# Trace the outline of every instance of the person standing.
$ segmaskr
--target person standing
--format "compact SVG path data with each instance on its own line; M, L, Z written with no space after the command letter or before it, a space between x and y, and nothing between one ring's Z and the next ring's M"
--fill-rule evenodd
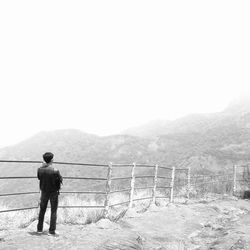
M53 162L53 157L54 157L53 153L49 152L47 152L43 154L43 158L44 162L41 167L38 168L37 173L37 177L40 182L39 185L41 191L40 204L39 218L38 219L37 230L38 234L43 232L43 228L44 218L47 207L48 201L50 201L51 207L50 225L49 230L49 234L51 235L55 235L56 233L57 207L58 209L58 200L60 185L62 182L62 177L59 171L52 166Z

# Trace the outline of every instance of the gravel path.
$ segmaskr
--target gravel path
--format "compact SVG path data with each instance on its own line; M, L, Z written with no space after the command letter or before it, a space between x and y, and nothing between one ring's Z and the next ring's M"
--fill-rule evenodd
M250 201L231 199L227 199L208 202L205 201L186 205L171 205L167 207L155 207L143 213L130 212L122 219L116 223L103 219L95 224L85 225L58 225L59 237L48 236L46 229L43 235L38 235L35 233L36 221L26 228L0 232L0 249L33 249L82 249L87 250L104 249L109 250L122 249L126 250L133 249L153 249L157 250L172 249L179 250L186 249L190 250L195 249L250 249Z

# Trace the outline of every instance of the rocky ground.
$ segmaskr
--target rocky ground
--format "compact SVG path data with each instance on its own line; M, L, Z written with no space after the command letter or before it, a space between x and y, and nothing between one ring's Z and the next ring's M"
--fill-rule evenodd
M36 225L36 221L31 224L27 227L22 229L4 230L0 231L0 249L10 250L11 249L79 249L102 249L109 250L122 249L126 250L133 249L156 249L160 250L169 249L174 249L178 250L187 249L224 249L250 249L250 201L246 200L239 200L235 198L225 197L222 199L209 201L205 200L196 201L185 204L173 204L166 207L152 207L146 211L139 213L133 210L129 212L121 219L117 222L112 222L104 218L95 224L83 225L58 225L58 237L48 236L47 232L48 224L45 228L45 232L41 235L37 235L35 231Z

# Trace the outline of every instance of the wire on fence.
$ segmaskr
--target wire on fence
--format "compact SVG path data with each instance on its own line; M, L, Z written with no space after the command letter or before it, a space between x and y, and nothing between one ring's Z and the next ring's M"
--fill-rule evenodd
M120 180L131 179L133 177L114 177L116 178L111 178L111 180Z
M150 189L155 188L153 186L150 186L146 187L136 187L133 189Z
M133 167L133 164L112 164L112 167Z
M76 194L101 194L105 195L106 193L107 192L93 191L60 191L61 194L71 194L69 193Z
M125 192L131 191L131 188L127 189L124 189L111 191L110 194L112 193Z
M157 176L157 178L168 179L173 179L171 177L161 176Z
M31 207L21 208L9 209L5 210L1 210L0 213L10 212L21 211L35 209L37 209L37 205L36 207Z
M152 199L152 197L146 197L142 198L138 198L133 200L133 201L137 201L144 200Z
M9 176L5 177L0 177L0 179L37 179L37 177L31 176Z
M135 176L133 172L135 168L145 168L143 167L152 168L156 168L156 165L144 164L103 164L81 163L59 162L54 162L54 164L83 166L104 167L108 167L108 173L107 178L85 177L81 176L77 176L73 177L69 176L64 177L64 179L75 180L86 180L107 181L106 190L105 192L101 191L62 191L59 193L66 194L94 194L107 195L106 200L104 206L59 206L59 208L104 208L107 215L108 208L120 205L129 204L129 207L131 207L132 203L136 201L145 200L151 200L155 201L155 198L170 198L170 202L173 202L173 193L175 187L186 187L187 183L181 184L182 180L189 182L189 185L193 187L208 184L221 183L234 181L230 179L224 180L210 180L213 178L222 176L225 177L234 175L230 173L226 174L208 175L200 175L190 176L190 168L181 168L158 166L157 164L157 169L164 169L172 171L171 176L172 177L160 175L159 177L156 170L154 175L141 175ZM134 180L141 178L154 178L154 182L157 179L166 179L171 180L170 186L158 186L155 182L154 186L140 187L134 187ZM128 201L118 203L109 205L110 199L108 195L119 192L130 192L130 200ZM132 176L126 177L111 177L112 167L132 167ZM111 185L111 181L120 180L127 180L131 180L131 187L118 190L110 190ZM153 189L153 196L134 199L133 194L134 190L139 190L142 189ZM6 177L0 177L0 179L37 179L37 176L8 176ZM170 196L155 196L156 189L170 189ZM0 194L0 197L8 196L32 194L37 194L40 192L21 192L17 193L12 193ZM42 163L42 161L20 161L4 160L0 160L0 162L9 163ZM27 207L23 208L8 209L0 211L0 213L6 212L27 210L30 209L37 209L37 207ZM176 178L175 173L178 171L189 171L187 176L188 180L185 178ZM190 183L190 179L197 181L193 184ZM203 182L200 182L200 178L203 178ZM246 181L240 179L236 181Z
M0 194L0 197L10 196L19 195L36 194L39 194L39 192L23 192L21 193L14 193Z
M108 179L106 178L100 178L86 177L63 177L63 179L72 179L87 180L96 180L105 181Z
M104 167L108 167L108 165L106 164L101 164L85 163L80 163L64 162L53 162L53 164L67 165L71 165L88 166ZM10 160L0 160L0 162L5 163L38 163L42 164L44 162L42 161L26 161Z
M154 168L155 166L154 165L140 164L136 164L136 167L143 168L143 167L147 167Z
M142 176L135 176L136 179L141 178L154 178L154 175L144 175L146 176L140 175Z
M128 204L130 201L126 201L126 202L117 203L115 204L109 205L109 207L112 207L120 205Z
M226 182L230 182L230 180L219 180L217 181L203 182L192 184L190 185L193 186L198 186L206 184L211 184L218 183L218 184Z
M192 179L201 178L205 178L203 177L208 178L212 178L220 176L226 177L224 176L233 176L233 172L232 174L226 174L212 175L196 175L189 177Z
M158 168L170 170L172 170L172 168L168 167L158 166Z

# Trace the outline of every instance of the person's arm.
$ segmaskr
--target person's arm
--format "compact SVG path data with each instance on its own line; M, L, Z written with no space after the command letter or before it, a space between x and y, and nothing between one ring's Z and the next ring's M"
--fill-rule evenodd
M56 180L59 186L61 186L61 185L63 182L63 177L61 175L59 170L55 169Z
M40 176L39 169L37 169L37 177L40 181Z
M61 184L63 182L63 178L60 173L58 169L58 177L60 181Z

